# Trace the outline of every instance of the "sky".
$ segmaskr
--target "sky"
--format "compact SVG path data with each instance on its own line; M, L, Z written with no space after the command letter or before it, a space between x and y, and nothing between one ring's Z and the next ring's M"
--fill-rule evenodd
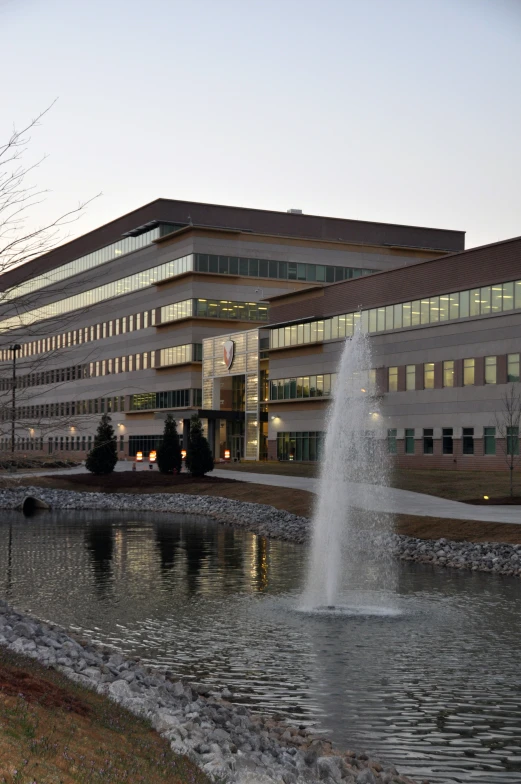
M31 136L24 162L30 163L48 155L27 181L49 191L48 199L33 210L28 221L36 227L100 193L69 231L70 239L159 197L278 210L298 208L308 213L356 219L466 230L467 248L521 235L521 0L140 0L0 0L1 50L0 141L58 99Z

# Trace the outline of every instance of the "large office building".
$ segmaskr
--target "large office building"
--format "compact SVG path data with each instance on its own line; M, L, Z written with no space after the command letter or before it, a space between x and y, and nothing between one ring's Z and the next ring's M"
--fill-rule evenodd
M280 311L278 296L300 296L314 308L314 295L374 278L395 268L405 272L442 255L464 249L463 232L347 220L301 214L300 210L277 212L159 199L0 276L0 448L19 452L84 456L92 444L100 413L111 413L122 457L155 447L167 413L172 412L178 420L186 443L189 417L195 412L201 415L216 458L229 448L232 454L250 459L265 457L277 437L268 430L270 339L271 308ZM235 358L228 370L223 359L223 345L232 332ZM303 407L295 400L296 418Z
M513 422L506 450L496 422L503 409L505 390L518 389L521 345L521 238L465 251L463 232L307 216L295 210L274 212L160 199L2 275L0 279L0 448L19 452L83 457L91 445L101 412L110 412L116 429L121 457L156 447L168 412L176 416L186 444L190 415L199 413L216 459L228 452L233 458L319 460L327 412L341 350L358 325L369 334L372 351L372 394L378 395L382 420L379 432L400 466L451 468L506 468L505 451L519 451L519 431ZM13 369L16 379L13 410Z

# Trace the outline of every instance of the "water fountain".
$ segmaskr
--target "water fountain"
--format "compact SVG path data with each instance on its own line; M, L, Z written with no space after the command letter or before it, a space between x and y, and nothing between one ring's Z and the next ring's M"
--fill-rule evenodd
M358 611L372 610L374 614L380 614L377 607L365 608L360 590L371 590L372 594L391 589L393 582L393 567L384 542L390 521L382 515L367 511L369 498L375 485L386 485L388 469L385 440L381 438L382 420L377 396L370 381L371 351L369 338L357 328L353 337L346 341L338 369L336 383L328 417L317 499L315 507L307 584L304 601L305 608L339 612L343 610L342 593L358 591ZM348 599L352 612L357 610L352 606L353 595Z

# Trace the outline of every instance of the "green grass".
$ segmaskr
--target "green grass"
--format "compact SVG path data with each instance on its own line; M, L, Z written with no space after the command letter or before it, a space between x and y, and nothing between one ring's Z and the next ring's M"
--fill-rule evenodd
M47 669L30 659L12 654L0 647L0 784L95 784L103 782L111 784L210 784L209 778L187 758L174 754L165 740L146 721L136 717L110 700L75 684L53 670Z

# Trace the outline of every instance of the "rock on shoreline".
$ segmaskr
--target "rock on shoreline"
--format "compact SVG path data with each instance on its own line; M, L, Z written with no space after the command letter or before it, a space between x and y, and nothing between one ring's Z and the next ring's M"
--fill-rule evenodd
M414 784L411 780L398 774L394 767L353 752L339 753L329 741L309 728L294 726L278 718L255 715L243 707L231 703L232 693L226 688L216 692L206 685L176 678L168 669L143 667L138 660L129 658L107 648L100 648L76 638L57 627L20 614L0 600L0 643L14 652L26 655L60 671L76 682L107 696L134 713L150 720L155 729L168 739L173 750L189 756L213 779L240 784L364 784Z
M35 487L21 487L12 489L0 490L0 509L19 509L27 496L33 496L55 510L114 511L134 511L201 515L222 524L249 531L261 536L299 543L307 542L311 524L309 519L266 505L234 500L215 496L199 496L183 494L149 494L137 495L121 493L94 493L47 489ZM493 542L479 543L450 541L446 539L428 540L393 534L385 540L385 544L398 559L517 577L521 577L521 546Z

